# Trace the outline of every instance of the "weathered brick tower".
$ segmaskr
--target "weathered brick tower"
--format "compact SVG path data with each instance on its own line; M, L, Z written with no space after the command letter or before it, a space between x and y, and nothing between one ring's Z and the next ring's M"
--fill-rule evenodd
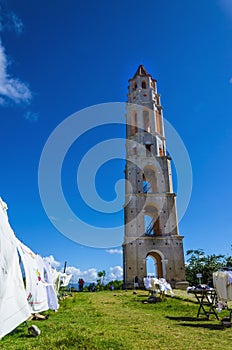
M142 65L140 65L133 78L129 80L129 87L126 120L127 118L127 138L126 145L127 159L125 171L126 185L126 199L124 211L125 228L123 250L124 284L126 288L132 288L136 277L140 287L143 287L143 278L147 275L146 266L146 260L150 255L154 260L157 277L163 277L174 286L186 288L185 278L184 259L182 240L183 236L178 235L178 226L176 210L176 200L172 185L171 158L166 152L166 144L162 111L160 96L157 92L156 80L151 77Z

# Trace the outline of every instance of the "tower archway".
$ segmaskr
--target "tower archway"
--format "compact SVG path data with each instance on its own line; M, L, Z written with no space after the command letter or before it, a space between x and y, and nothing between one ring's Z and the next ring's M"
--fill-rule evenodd
M166 278L166 273L165 260L163 254L159 251L155 251L155 250L149 252L146 257L146 273L147 275L153 273L151 272L153 271L154 273L154 277L159 278ZM153 262L153 267L152 265Z
M157 270L157 264L156 259L152 256L148 255L146 259L146 276L151 276L157 278L158 275Z

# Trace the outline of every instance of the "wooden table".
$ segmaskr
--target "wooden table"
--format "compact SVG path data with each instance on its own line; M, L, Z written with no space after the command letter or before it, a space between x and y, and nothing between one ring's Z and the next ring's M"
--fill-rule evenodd
M198 289L194 289L196 290L192 290L190 293L194 294L196 298L199 305L197 316L197 319L202 313L208 320L210 316L212 313L219 321L219 318L216 309L216 304L217 298L216 291L213 289L208 290Z

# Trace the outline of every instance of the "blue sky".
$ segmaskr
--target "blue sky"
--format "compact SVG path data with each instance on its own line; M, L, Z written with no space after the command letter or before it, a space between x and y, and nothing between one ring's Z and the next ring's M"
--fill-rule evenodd
M164 110L164 116L175 128L181 137L189 153L193 171L193 190L188 210L179 225L180 233L184 235L184 250L202 248L209 254L216 253L231 254L231 204L232 192L231 179L232 165L231 160L232 132L232 3L228 0L201 0L128 1L63 1L42 0L38 3L27 0L1 0L0 5L0 99L1 145L0 160L1 168L0 195L8 204L10 222L18 237L33 250L44 256L51 255L62 264L67 260L69 266L76 267L87 277L90 268L120 273L120 269L112 270L115 266L122 266L122 255L119 247L113 250L90 248L73 242L57 231L48 218L41 203L38 186L38 166L42 150L50 134L66 118L77 111L96 104L126 101L128 81L134 74L139 64L143 64L151 75L158 80L158 88ZM98 133L91 133L75 143L65 159L62 183L67 200L70 204L79 203L77 210L83 218L107 227L108 216L89 211L78 199L76 184L76 166L88 149L102 140L115 136L124 137L124 130L119 127L116 131L106 128ZM114 198L114 182L123 177L123 160L116 160L99 168L96 179L96 186L100 196L107 200ZM124 221L122 211L112 219L116 222Z

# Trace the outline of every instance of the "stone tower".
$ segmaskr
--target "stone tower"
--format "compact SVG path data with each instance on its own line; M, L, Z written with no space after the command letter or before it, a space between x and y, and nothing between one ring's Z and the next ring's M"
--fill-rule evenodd
M173 192L171 166L171 157L167 154L162 109L160 96L157 92L157 81L140 64L133 78L129 80L129 86L126 118L127 122L127 132L126 148L127 158L125 171L126 187L126 199L124 209L125 230L124 234L123 255L124 284L126 288L133 288L136 275L140 287L143 287L143 278L147 275L146 262L147 257L153 258L156 269L157 278L163 277L175 287L186 287L185 279L184 258L182 241L183 237L178 234L178 226L176 208L176 196Z

